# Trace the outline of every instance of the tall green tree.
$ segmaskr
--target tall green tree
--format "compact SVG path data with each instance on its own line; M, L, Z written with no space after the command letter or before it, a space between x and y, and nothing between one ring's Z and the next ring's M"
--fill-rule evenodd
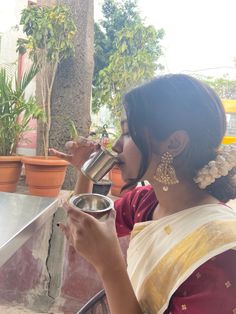
M159 32L159 37L156 30L151 26L145 27L143 24L139 24L132 27L125 28L118 33L115 42L116 51L110 56L109 65L99 72L98 81L98 85L95 96L96 96L96 103L100 105L105 104L115 113L115 117L119 119L122 107L121 108L122 97L125 92L131 88L153 77L157 69L162 66L156 62L161 53L161 49L159 45L159 41L162 36Z
M103 19L99 24L95 24L95 68L93 80L93 111L95 112L99 110L101 106L106 105L116 114L114 116L119 119L121 108L121 99L123 94L132 87L154 76L156 70L162 67L158 60L162 53L162 51L160 43L164 35L164 30L157 30L152 26L146 26L138 11L137 0L131 0L119 1L117 0L105 0L102 9L103 15Z
M44 149L45 156L48 156L49 141L49 137L51 126L51 100L54 82L59 64L63 60L72 57L75 51L73 39L77 29L75 24L71 16L71 13L68 7L60 5L47 7L48 6L35 6L26 8L22 12L20 24L23 25L23 30L27 37L23 39L18 39L17 48L20 53L28 52L30 57L39 68L41 100L41 105L46 117L42 124Z
M122 29L127 26L134 25L141 22L141 18L138 9L136 0L127 0L123 1L111 0L105 0L102 6L102 10L103 18L99 23L95 23L94 28L94 71L93 82L95 83L98 76L99 71L108 66L109 62L109 58L115 50L114 43L116 34Z

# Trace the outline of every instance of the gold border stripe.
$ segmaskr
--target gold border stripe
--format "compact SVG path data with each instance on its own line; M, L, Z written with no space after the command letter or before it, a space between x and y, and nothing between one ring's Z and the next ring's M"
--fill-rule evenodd
M203 225L190 234L174 247L163 257L144 281L138 292L138 298L143 309L148 310L150 314L158 312L169 300L171 291L175 285L181 278L193 265L213 251L227 244L233 243L232 248L235 244L236 240L236 221L214 221ZM184 279L179 285L185 280Z

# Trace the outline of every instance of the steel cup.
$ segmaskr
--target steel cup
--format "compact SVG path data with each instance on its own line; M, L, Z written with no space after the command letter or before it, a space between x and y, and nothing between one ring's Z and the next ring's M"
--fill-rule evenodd
M113 201L108 197L103 195L90 193L83 193L85 194L76 195L71 197L69 201L69 204L74 208L79 209L93 216L98 219L102 219L106 218L106 217L110 211L114 206Z
M103 178L109 171L114 165L118 163L118 161L117 157L107 150L101 147L98 151L90 155L90 157L83 165L81 169L81 172L94 182L97 182Z

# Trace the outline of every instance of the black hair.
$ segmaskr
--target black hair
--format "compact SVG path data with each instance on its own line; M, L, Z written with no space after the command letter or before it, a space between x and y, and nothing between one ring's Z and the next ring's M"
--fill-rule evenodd
M124 106L126 111L129 130L131 137L141 152L142 158L139 172L137 178L131 180L124 188L137 184L146 172L150 161L151 151L145 136L146 131L157 141L162 141L166 139L174 132L178 130L185 130L190 138L189 143L183 153L174 160L182 170L184 174L192 178L196 175L198 171L210 161L215 159L218 150L226 130L226 118L223 106L219 97L209 86L190 76L183 74L168 74L156 78L140 86L135 88L126 94L124 98ZM236 185L234 179L234 170L227 176L219 178L207 188L208 192L220 200L225 202L232 198L236 198Z

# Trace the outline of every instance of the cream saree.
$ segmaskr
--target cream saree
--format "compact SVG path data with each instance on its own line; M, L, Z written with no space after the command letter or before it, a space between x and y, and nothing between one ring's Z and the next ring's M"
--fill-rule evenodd
M134 227L132 234L127 256L128 260L128 272L135 292L144 313L153 314L162 313L167 309L170 298L177 288L201 265L213 257L230 249L236 248L236 211L224 205L218 204L209 204L190 208L158 220L138 223Z

